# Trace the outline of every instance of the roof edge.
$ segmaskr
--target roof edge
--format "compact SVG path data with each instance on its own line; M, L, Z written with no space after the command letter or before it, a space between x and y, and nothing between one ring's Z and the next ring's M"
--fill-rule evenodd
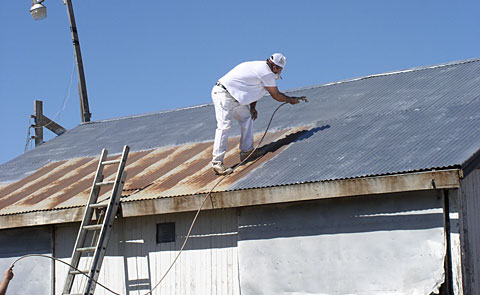
M460 169L450 169L446 170L440 170L368 177L294 184L290 185L248 189L244 190L214 192L211 197L212 201L205 205L205 209L220 209L291 202L349 197L419 191L447 189L455 189L460 187ZM129 217L158 214L174 213L198 210L206 194L199 195L189 195L178 197L138 200L122 203L123 217Z
M480 150L477 150L473 155L462 164L463 174L464 172L464 177L465 177L473 171L478 168L480 168Z
M455 189L460 187L460 169L450 169L446 170L419 172L358 178L315 182L263 188L258 188L234 191L214 192L211 197L212 202L206 202L203 210L233 208L256 205L262 205L324 199L370 195L390 194L394 193L446 189ZM121 205L123 217L130 217L196 211L201 205L206 194L192 195L127 201L122 201ZM83 216L84 207L77 207L24 213L0 215L0 229L75 222L80 222Z

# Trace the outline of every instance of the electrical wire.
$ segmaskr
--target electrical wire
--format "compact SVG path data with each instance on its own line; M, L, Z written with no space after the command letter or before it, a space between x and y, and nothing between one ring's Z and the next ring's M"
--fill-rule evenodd
M29 117L28 125L27 130L27 137L24 152L28 151L30 147L29 143L30 144L33 138L31 137L30 130L32 128L41 128L46 127L53 123L59 118L61 114L65 109L68 101L70 97L71 87L73 80L74 73L76 68L76 63L74 58L74 61L69 83L66 89L65 88L65 93L63 101L62 106L57 112L51 121L44 125L39 126L33 125L31 123L32 116Z
M74 61L69 83L66 89L65 90L64 98L63 99L62 106L57 112L54 116L52 120L44 125L38 126L33 126L33 128L41 128L46 127L58 120L61 114L65 109L71 93L71 88L76 67L76 63L74 58Z
M277 107L271 116L270 120L262 137L256 146L244 160L240 162L230 174L224 175L215 184L205 196L193 219L184 241L178 253L168 269L163 275L157 284L148 292L142 295L147 295L152 293L163 281L175 264L183 251L191 235L193 228L202 209L207 200L211 195L213 191L225 178L234 173L236 169L249 160L253 153L258 149L260 145L263 141L269 129L275 114L283 105L287 104L287 102L284 102ZM35 256L47 258L60 262L71 267L97 284L113 294L122 295L112 290L95 280L87 274L81 271L77 268L70 264L57 258L51 256L40 254L28 254L19 258L12 263L11 268L19 261L25 258Z
M25 147L24 152L27 152L29 148L30 141L32 140L30 130L32 126L31 125L31 118L32 120L31 116L29 116L27 129L27 133Z

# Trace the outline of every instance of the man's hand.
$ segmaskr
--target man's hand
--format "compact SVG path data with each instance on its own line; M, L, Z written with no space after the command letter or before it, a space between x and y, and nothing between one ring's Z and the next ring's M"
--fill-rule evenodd
M11 267L5 271L4 274L4 279L8 281L11 281L9 280L13 279L14 274L13 271L13 267Z
M250 111L252 120L256 120L256 119L258 115L258 113L256 109L254 108L250 108Z
M289 96L289 101L287 101L291 104L296 104L300 102L301 101L303 101L308 102L308 101L305 96L297 97L292 97L294 96L290 97Z

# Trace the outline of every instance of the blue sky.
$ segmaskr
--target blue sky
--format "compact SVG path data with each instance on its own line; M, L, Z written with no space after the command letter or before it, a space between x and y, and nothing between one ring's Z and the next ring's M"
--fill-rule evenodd
M473 58L480 57L480 1L338 1L159 1L147 0L141 1L73 0L75 14L83 58L92 120L101 120L210 103L210 90L215 81L238 63L249 60L263 60L276 51L287 56L288 63L278 84L281 90L320 84L368 75ZM34 22L29 13L31 0L3 0L0 12L0 124L3 137L0 156L1 164L23 153L25 147L29 117L33 112L33 99L43 100L45 114L69 130L81 123L76 69L73 76L74 56L66 9L61 0L45 0L48 18ZM49 131L45 131L46 140L54 137Z

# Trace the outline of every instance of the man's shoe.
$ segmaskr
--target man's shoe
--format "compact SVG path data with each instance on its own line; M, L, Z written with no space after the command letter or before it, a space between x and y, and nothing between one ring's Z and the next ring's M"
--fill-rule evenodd
M223 165L223 163L212 163L212 168L216 175L227 175L233 172L233 170L232 168L228 168Z
M253 150L245 151L241 151L240 154L240 162L242 162L248 157L249 160L253 160L263 155L260 149L256 149L254 152ZM253 153L251 152L253 151Z

